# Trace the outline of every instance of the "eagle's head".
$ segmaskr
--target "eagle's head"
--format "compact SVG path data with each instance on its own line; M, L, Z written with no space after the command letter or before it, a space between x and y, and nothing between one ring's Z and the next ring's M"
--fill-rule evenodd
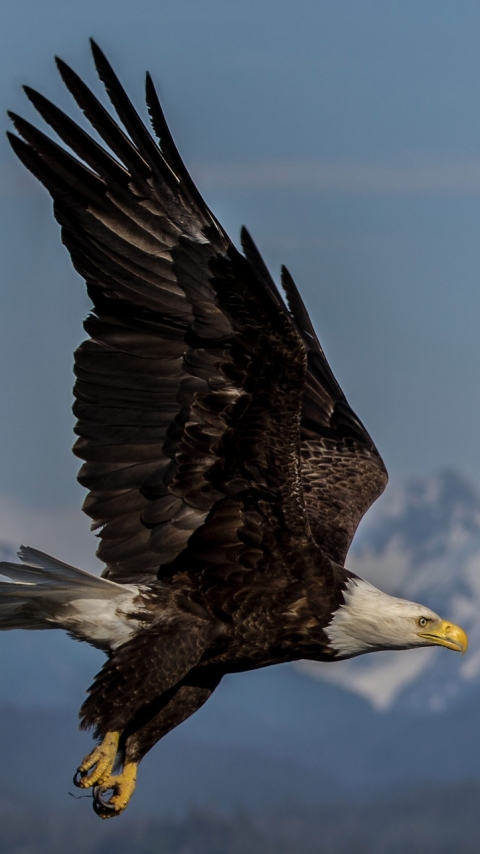
M385 594L366 581L356 577L350 577L347 582L343 595L344 601L333 614L332 618L325 631L329 639L330 646L335 652L335 658L345 658L380 650L396 650L439 645L463 653L467 650L468 642L467 636L464 630L450 621L442 620L435 612L424 606Z

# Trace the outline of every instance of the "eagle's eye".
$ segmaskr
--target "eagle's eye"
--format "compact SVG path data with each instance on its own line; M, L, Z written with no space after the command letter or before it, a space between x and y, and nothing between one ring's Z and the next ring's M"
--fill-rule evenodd
M427 625L428 619L424 617L420 617L418 620L418 625L423 628L424 627Z

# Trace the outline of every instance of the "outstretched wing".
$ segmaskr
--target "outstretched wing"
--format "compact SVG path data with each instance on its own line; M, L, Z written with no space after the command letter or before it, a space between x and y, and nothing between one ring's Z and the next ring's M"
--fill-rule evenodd
M308 354L308 364L302 400L301 437L301 468L304 496L310 527L317 543L334 561L343 564L354 534L363 515L384 490L388 479L384 464L368 432L350 407L327 361L299 292L289 272L282 267L282 285L285 291L289 308L297 329L303 340ZM260 279L269 284L272 292L278 292L249 233L244 229L242 233L242 243L246 256Z
M9 135L14 151L53 195L55 214L76 270L85 278L94 309L84 326L90 338L75 353L76 454L85 460L78 479L89 491L84 507L102 539L97 555L106 563L105 576L120 582L150 581L177 569L188 544L189 569L211 558L224 563L228 554L237 565L256 566L264 553L266 541L279 542L272 532L280 529L299 540L310 537L300 484L299 461L299 423L306 358L304 346L280 297L236 250L194 187L172 140L152 84L147 75L147 103L159 146L149 135L100 49L92 44L95 64L125 131L121 129L77 75L58 59L61 77L88 120L109 148L108 152L52 103L28 87L25 93L75 157L16 114L10 115L21 138Z

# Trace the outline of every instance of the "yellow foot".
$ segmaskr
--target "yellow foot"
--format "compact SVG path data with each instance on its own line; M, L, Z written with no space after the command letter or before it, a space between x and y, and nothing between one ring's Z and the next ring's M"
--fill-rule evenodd
M120 734L119 732L108 732L104 738L101 744L94 748L85 758L77 770L73 780L74 784L81 788L87 788L103 782L104 779L110 777L115 761L118 749ZM88 772L93 769L90 774Z
M106 819L120 815L126 808L135 788L138 763L130 762L126 762L123 771L120 775L110 777L102 779L101 784L94 788L93 797L93 804L94 810L101 818ZM111 797L105 800L102 796L108 790L113 790Z

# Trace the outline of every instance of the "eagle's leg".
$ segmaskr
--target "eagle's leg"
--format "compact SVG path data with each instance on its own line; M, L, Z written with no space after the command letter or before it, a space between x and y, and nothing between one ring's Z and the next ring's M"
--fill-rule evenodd
M160 698L158 704L151 704L149 718L145 715L135 717L122 735L125 739L125 760L139 762L157 742L198 710L209 698L219 683L223 674L206 668L194 668L172 691L168 692Z
M220 673L195 668L183 681L143 708L132 720L122 734L124 757L123 771L119 774L103 778L93 790L94 810L101 818L110 818L120 815L126 807L135 788L138 765L143 757L154 745L157 741L185 720L202 706L211 695L221 679ZM113 794L107 799L104 794L113 789Z
M120 732L108 732L101 743L97 746L84 758L77 771L74 777L74 784L81 788L87 788L102 782L111 775L114 766L119 744Z
M103 742L84 759L75 776L74 783L83 788L95 786L96 811L104 818L121 814L135 788L136 768L141 757L127 755L126 744L130 733L140 728L158 714L170 701L185 677L194 669L207 646L212 629L211 621L187 614L140 632L113 652L97 676L81 709L81 727L86 728L94 725L96 737L103 737ZM124 771L118 775L111 775L117 759ZM102 792L113 788L113 794L107 802L102 799ZM145 669L148 661L156 662L154 667ZM192 708L178 723L196 709ZM154 738L145 752L156 742Z

